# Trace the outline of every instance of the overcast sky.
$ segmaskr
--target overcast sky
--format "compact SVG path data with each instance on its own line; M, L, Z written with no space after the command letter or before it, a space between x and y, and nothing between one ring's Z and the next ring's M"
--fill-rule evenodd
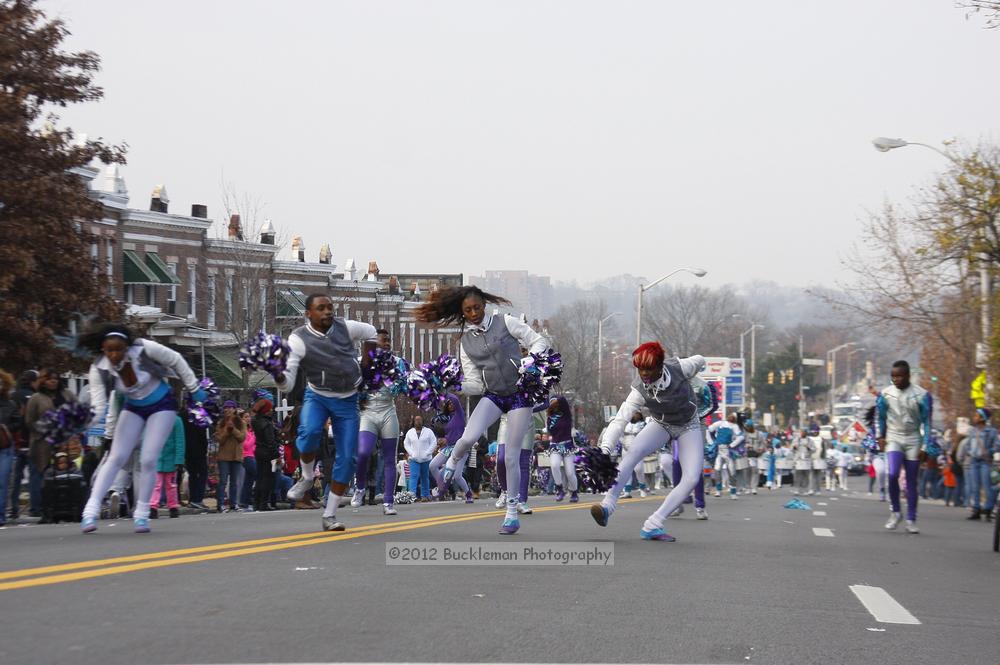
M653 279L681 264L704 266L708 286L759 278L793 285L832 284L845 274L839 260L854 241L865 210L903 199L944 165L941 156L918 146L878 154L869 140L884 135L937 144L948 137L1000 139L1000 87L993 76L1000 57L1000 30L988 31L948 0L635 2L539 1L276 2L52 0L42 6L69 22L68 48L95 50L103 59L104 100L62 112L74 130L130 145L125 175L134 207L146 208L153 185L166 184L173 212L189 213L191 203L206 203L214 219L221 220L221 180L266 201L266 215L291 235L302 235L312 261L323 241L331 243L335 263L376 259L384 272L461 272L471 276L489 269L517 269L585 282L626 271Z

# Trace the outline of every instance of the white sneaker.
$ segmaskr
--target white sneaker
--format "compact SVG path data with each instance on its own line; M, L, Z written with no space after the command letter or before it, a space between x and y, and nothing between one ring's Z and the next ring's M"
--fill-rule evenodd
M677 517L684 513L684 509L683 505L679 505L675 510L670 513L669 517Z
M397 512L393 505L389 504L383 504L383 515L397 515Z
M303 499L307 491L313 487L313 480L302 478L294 484L287 492L287 498L293 501L299 501Z
M918 534L921 532L917 526L915 521L911 520L907 520L905 527L906 532L910 534Z
M751 494L753 495L757 495L757 493L758 493L756 488L754 488L751 490Z
M892 512L889 519L885 525L886 530L892 530L896 529L901 519L900 513L896 512Z
M495 507L498 509L503 509L506 505L507 497L506 492L501 492L498 498L495 503Z
M806 494L809 496L811 496L815 494L815 491L813 490L809 490Z
M363 502L364 494L364 490L356 490L352 498L350 503L351 507L356 508L361 506Z
M533 510L528 504L520 501L517 505L517 510L518 514L527 515L533 514Z
M737 494L733 493L729 493L731 494L729 495L731 500L738 500L738 498Z
M640 488L639 493L641 498L645 498L649 496L648 492L644 489Z
M620 498L625 499L631 499L632 495L630 491L626 492L623 492L620 497Z
M721 495L720 491L718 490L714 490L711 494L715 497L720 497Z
M696 508L696 520L707 520L708 516L705 508Z

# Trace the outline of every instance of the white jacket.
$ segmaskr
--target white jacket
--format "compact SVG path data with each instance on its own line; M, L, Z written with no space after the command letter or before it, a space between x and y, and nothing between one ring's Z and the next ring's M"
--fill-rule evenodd
M432 430L428 427L424 426L418 434L416 428L411 428L406 434L404 441L404 447L411 460L418 462L429 462L433 457L436 450L437 443L437 439Z
M165 376L178 377L186 389L193 392L198 386L198 379L180 354L170 348L151 340L139 338L126 350L126 361L132 364L138 382L132 386L126 387L118 374L119 367L114 367L104 355L91 365L88 376L91 404L94 414L94 425L98 424L108 408L107 392L111 387L126 398L142 399L152 394L163 380L142 369L140 357L143 355L162 369ZM114 383L113 387L106 385L104 376L109 376Z

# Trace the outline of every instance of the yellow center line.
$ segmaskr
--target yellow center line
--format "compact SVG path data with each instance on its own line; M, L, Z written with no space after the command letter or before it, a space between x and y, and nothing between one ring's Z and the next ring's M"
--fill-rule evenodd
M15 571L4 573L4 578L8 579L51 572L87 568L114 563L133 562L127 564L74 572L67 572L8 582L0 583L0 591L41 586L151 569L295 548L335 541L349 540L364 537L483 519L497 516L497 511L426 518L401 523L363 526L346 532L322 532L231 543L99 560ZM544 512L589 508L590 504L576 504L572 505L539 508L534 512ZM633 499L620 502L625 503L641 501L649 499Z

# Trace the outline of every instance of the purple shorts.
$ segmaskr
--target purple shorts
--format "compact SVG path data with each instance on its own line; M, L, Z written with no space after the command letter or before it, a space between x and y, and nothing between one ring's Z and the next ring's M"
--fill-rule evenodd
M124 410L134 413L145 420L156 413L164 411L178 411L178 406L172 392L168 392L162 399L152 404L146 405L137 405L125 400Z
M503 396L490 392L485 392L484 397L496 405L503 413L522 408L530 408L535 405L523 395L517 394Z

